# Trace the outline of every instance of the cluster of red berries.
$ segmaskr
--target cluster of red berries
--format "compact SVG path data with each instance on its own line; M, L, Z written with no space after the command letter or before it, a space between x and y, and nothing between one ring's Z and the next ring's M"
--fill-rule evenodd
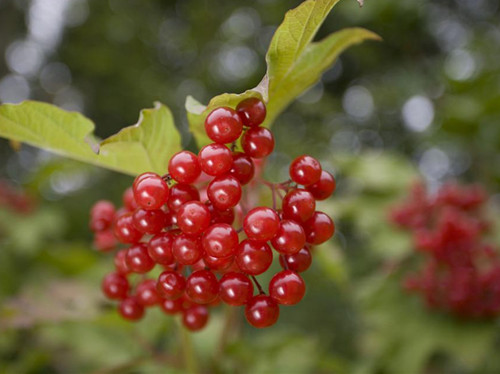
M28 214L32 212L35 208L36 204L34 200L24 191L13 186L12 184L5 180L0 180L0 207L4 207L18 213L23 214Z
M419 252L425 254L425 260L418 272L410 275L405 280L405 287L410 291L421 294L429 307L446 311L461 317L491 317L500 315L500 256L493 246L486 242L485 237L491 225L485 216L483 209L488 196L483 189L478 186L462 187L455 184L443 185L434 196L429 195L422 184L418 184L413 187L409 200L391 212L392 222L414 233L414 245Z
M315 158L305 155L295 158L290 167L290 181L273 185L259 178L256 169L260 160L273 152L274 139L270 130L260 126L266 115L265 103L255 97L241 101L236 109L221 107L214 109L205 119L205 131L213 143L202 148L197 155L187 151L178 152L169 161L167 175L162 176L149 172L139 175L123 197L123 208L118 210L108 201L98 201L91 210L90 227L95 233L94 247L102 251L112 250L120 243L131 245L126 249L120 249L115 256L115 271L107 275L102 282L102 290L108 298L120 301L119 311L124 318L131 320L141 319L147 306L159 305L167 314L181 313L183 324L192 331L204 328L208 319L208 307L222 302L234 306L245 306L245 317L251 325L261 328L273 325L279 317L279 305L293 305L301 300L305 292L305 283L299 274L310 267L312 246L326 242L334 233L334 223L328 215L316 210L316 200L324 200L332 194L336 186L334 177L323 169ZM262 206L251 208L248 196L263 184L269 186L273 199L273 207ZM266 295L255 276L265 273L272 264L274 256L272 246L283 270L273 276ZM149 273L157 264L161 271L153 278L141 278L132 291L129 275ZM236 152L238 138L243 152ZM281 197L281 210L274 206ZM259 291L255 295L254 284ZM234 229L235 221L240 228Z

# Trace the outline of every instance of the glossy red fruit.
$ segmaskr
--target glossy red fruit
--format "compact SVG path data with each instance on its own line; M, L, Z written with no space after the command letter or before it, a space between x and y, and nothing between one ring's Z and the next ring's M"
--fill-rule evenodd
M152 279L145 279L137 285L136 290L136 300L142 305L146 307L150 307L155 305L160 302L160 298L157 292L156 285L156 281Z
M214 272L223 272L228 270L233 264L234 260L234 256L218 257L211 256L205 253L203 260L204 265Z
M107 230L95 232L94 237L93 243L93 247L98 251L103 252L108 252L114 250L118 242L118 241L114 234L113 230L109 229L105 229Z
M236 110L244 126L250 127L254 127L258 126L265 120L266 114L266 107L262 100L255 98L249 98L242 101L237 105Z
M260 242L247 239L240 243L235 252L235 260L240 270L249 275L256 275L264 273L271 265L273 258L272 249L264 242Z
M291 255L280 256L280 263L283 268L291 270L297 272L303 272L307 270L310 266L312 262L312 258L311 253L307 246L296 253Z
M222 175L226 173L231 169L233 162L232 152L229 148L222 144L213 143L205 146L199 151L198 157L199 161L202 171L211 176L217 176Z
M126 256L127 250L125 249L121 249L123 250L120 250L115 254L114 261L115 268L117 273L124 275L126 275L131 272L126 263Z
M230 209L237 205L241 198L242 192L241 186L238 180L234 177L230 175L223 175L215 178L209 185L207 189L207 194L209 199L215 208L222 211Z
M206 205L198 201L191 201L186 203L181 206L177 213L177 225L182 232L189 235L198 236L209 227L211 219L209 210Z
M213 110L205 119L205 129L206 133L211 140L217 143L222 144L232 143L238 139L242 133L243 125L240 118L234 109L226 107L220 107Z
M166 203L169 196L169 189L167 183L157 174L151 172L147 172L140 175L136 178L133 184L133 192L134 198L138 206L147 210L156 210L161 208Z
M321 165L318 160L310 156L306 155L302 155L294 159L291 164L289 168L289 173L292 180L298 184L301 185L307 186L317 182L320 180L322 170Z
M244 153L240 152L235 152L232 157L233 161L232 166L230 170L230 174L236 178L237 178L241 185L247 184L251 181L254 176L255 171L255 167L253 162L251 158Z
M239 242L238 234L233 227L227 224L222 223L220 224L215 224L211 226L203 233L202 240L203 248L208 255L216 257L226 257L232 255Z
M219 296L221 300L227 304L234 306L240 306L245 304L253 297L254 287L252 282L247 276L242 273L230 272L223 275L219 282Z
M308 243L316 245L321 244L325 242L332 237L335 231L335 227L334 223L330 217L326 214L317 210L310 219L305 222L303 227L306 233L306 238Z
M104 200L100 200L95 203L91 209L90 214L90 229L95 232L103 231L107 229L111 226L115 216L115 208L113 204L109 201Z
M128 280L125 276L117 273L111 273L105 276L101 284L101 288L106 297L110 299L124 299L127 297L130 287Z
M168 232L162 232L152 237L148 243L148 253L152 260L157 263L163 265L168 265L173 264L175 260L172 251L172 246L174 238L172 234Z
M180 264L185 265L193 265L202 258L203 251L200 238L189 236L185 234L181 234L175 237L172 247L172 252L175 258Z
M164 313L168 314L169 315L174 315L182 311L183 309L183 302L182 298L180 298L173 300L165 299L160 301L160 306Z
M114 233L116 237L120 242L125 243L135 243L139 242L143 235L140 231L136 229L135 225L133 223L133 217L132 213L128 213L121 216L116 220L114 228Z
M224 210L222 211L215 208L212 203L208 200L205 203L205 204L209 210L211 215L211 222L212 224L219 223L225 223L231 225L234 221L235 217L233 208L227 209L229 210Z
M191 201L199 201L200 197L198 191L193 185L179 183L171 187L170 191L170 195L168 200L167 205L170 211L176 212L184 203Z
M139 243L132 246L128 249L125 257L128 269L133 272L138 273L145 273L149 272L153 268L155 264L149 255L147 245L143 243Z
M295 254L303 248L306 243L306 237L305 232L301 225L294 221L285 219L280 222L278 230L273 238L272 237L271 243L275 250L282 254Z
M284 270L274 275L269 284L269 294L273 300L282 305L294 305L301 301L305 293L305 283L299 274L291 270Z
M188 308L183 311L182 321L184 326L191 331L198 331L205 327L208 321L209 315L207 307L202 305L195 305L189 308Z
M278 214L273 209L265 207L257 207L248 212L244 219L243 228L248 238L251 239L264 242L269 240L274 237L278 230L279 229L280 221Z
M123 207L128 211L131 212L135 211L138 207L134 197L134 193L132 187L128 187L124 192L122 196Z
M133 223L136 229L143 233L150 234L156 234L162 231L167 224L167 214L162 210L153 210L137 209L133 214Z
M314 198L312 194L308 191L303 189L295 189L288 192L285 196L282 202L282 209L284 218L290 219L295 221L299 223L302 223L311 218L314 213L316 207L316 203Z
M167 299L174 300L180 298L184 293L186 286L186 279L182 275L175 271L164 271L159 275L156 285L156 289L160 297Z
M266 157L271 154L274 148L275 143L274 138L271 131L266 128L260 127L254 127L247 130L243 136L241 141L241 145L246 155L253 158L262 158Z
M118 308L119 312L123 318L132 321L140 320L144 315L144 308L134 297L130 297L121 301Z
M336 186L336 181L332 174L326 171L322 170L320 179L316 182L306 187L307 190L312 193L312 194L316 200L324 200L331 196L335 190Z
M193 153L189 151L180 151L173 156L170 160L168 166L168 171L171 177L176 181L180 183L189 184L194 183L201 173L201 168L197 156Z
M277 303L270 297L266 295L257 295L252 298L246 305L245 310L245 316L249 324L257 328L262 328L269 327L275 324L279 317L279 307Z
M218 294L219 288L218 280L212 272L208 270L199 270L194 272L188 277L185 291L190 300L198 304L207 304L215 300Z

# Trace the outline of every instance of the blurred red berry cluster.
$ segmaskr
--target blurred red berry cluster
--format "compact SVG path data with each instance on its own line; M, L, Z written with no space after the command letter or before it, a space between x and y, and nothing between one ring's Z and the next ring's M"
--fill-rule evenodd
M35 208L36 203L26 192L19 188L14 187L12 184L4 180L0 180L0 207L4 207L15 212L22 214L28 214L32 212Z
M450 183L444 185L434 194L429 193L424 185L420 183L413 186L408 200L391 210L391 220L400 227L413 233L414 248L425 257L419 270L405 278L404 285L407 290L420 294L430 308L446 311L460 317L473 318L493 317L500 313L500 258L494 245L488 242L487 237L491 224L483 211L489 195L478 185L464 186Z

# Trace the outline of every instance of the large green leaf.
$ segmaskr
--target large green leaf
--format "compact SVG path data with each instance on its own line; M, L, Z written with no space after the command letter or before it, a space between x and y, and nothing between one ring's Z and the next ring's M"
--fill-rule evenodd
M270 126L278 115L298 96L316 83L327 68L332 65L340 53L350 46L361 42L367 39L380 39L377 35L367 30L359 28L345 29L332 34L320 41L313 42L315 35L328 14L339 0L307 0L296 8L291 10L286 14L283 22L275 32L266 56L267 72L261 82L257 87L242 94L223 94L212 99L206 107L191 97L187 98L186 107L192 132L200 146L210 142L204 131L204 120L210 111L219 106L235 107L240 100L251 96L263 97L267 104L267 116L265 125Z
M165 173L168 160L173 154L181 149L180 135L174 125L173 117L169 109L160 103L156 103L155 108L142 110L137 124L123 129L119 132L99 143L93 135L94 123L79 113L66 111L49 104L31 101L26 101L20 104L5 104L0 106L0 136L25 143L54 152L61 155L117 171L133 175L146 171L153 171L160 174Z

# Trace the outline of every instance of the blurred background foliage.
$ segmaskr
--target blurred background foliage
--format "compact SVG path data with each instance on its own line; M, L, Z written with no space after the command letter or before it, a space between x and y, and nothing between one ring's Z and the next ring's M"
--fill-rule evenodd
M220 338L226 311L215 312L207 329L192 336L196 353L205 372L340 373L492 373L500 370L498 321L469 322L426 310L418 298L405 294L400 287L400 262L412 253L410 238L387 223L387 209L406 193L411 182L423 178L432 191L448 179L480 182L491 192L491 213L498 221L500 168L500 6L496 0L367 1L361 10L355 0L344 0L336 7L320 31L320 36L347 26L363 26L381 35L383 43L367 43L348 50L324 77L279 117L273 129L278 144L267 165L270 179L286 180L286 165L293 157L306 152L321 159L339 180L336 197L320 206L338 222L336 238L317 251L313 267L304 275L309 291L300 305L283 309L278 325L262 332L249 328L242 320L225 344ZM172 107L185 144L192 146L183 107L188 93L204 103L221 92L241 92L257 84L265 71L265 53L273 32L286 11L301 1L261 0L251 2L218 0L0 0L0 103L29 99L48 101L67 109L81 111L96 122L98 136L105 137L136 121L140 110L158 100ZM92 252L87 223L89 208L96 199L107 198L117 203L131 178L67 160L23 145L17 152L6 140L0 140L0 176L37 201L30 213L22 213L4 203L0 208L0 371L9 373L124 372L181 372L180 336L174 319L153 312L136 325L121 321L100 295L99 282L111 266L112 258Z

